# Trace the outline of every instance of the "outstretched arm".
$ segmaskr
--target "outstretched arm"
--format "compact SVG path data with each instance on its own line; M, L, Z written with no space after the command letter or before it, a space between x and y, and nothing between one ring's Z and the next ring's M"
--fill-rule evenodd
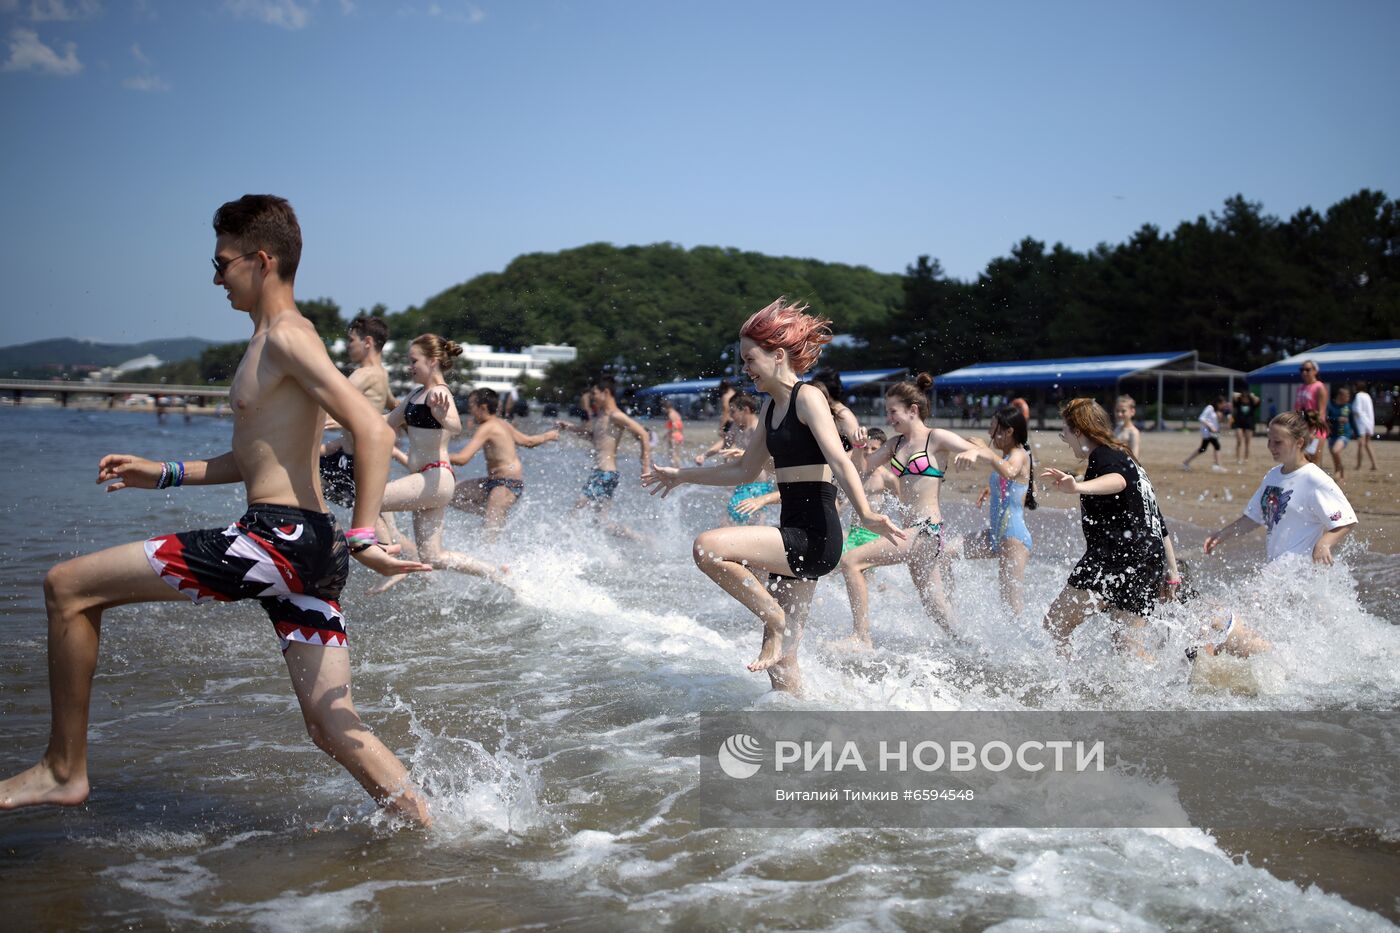
M1204 550L1207 555L1211 554L1218 546L1225 542L1246 535L1261 526L1247 515L1242 515L1232 523L1207 537L1204 543Z
M1113 495L1121 492L1127 488L1127 479L1119 473L1108 473L1087 481L1078 480L1073 474L1054 468L1046 468L1041 474L1043 478L1050 480L1052 486L1062 493L1085 495Z
M704 461L714 454L718 453L725 448L725 439L723 438L716 441L701 453L696 455L695 459L696 465L702 465Z
M1008 458L1004 460L991 448L982 446L975 446L970 449L958 453L954 462L955 467L960 470L971 466L979 460L985 460L997 474L1009 480L1014 480L1026 465L1028 455L1024 449L1014 448Z
M99 461L97 484L112 482L105 491L110 492L125 488L155 489L160 481L165 463L125 454L108 454ZM243 478L231 451L207 461L181 461L183 476L180 485L215 485L241 482Z
M532 448L557 440L559 436L558 429L534 435L527 435L521 432L512 424L504 421L505 426L511 434L516 444L523 447Z
M740 460L718 466L681 469L656 466L642 477L643 484L651 489L653 494L660 491L664 498L676 486L687 483L715 486L735 486L754 481L762 472L770 457L763 432L757 432Z
M582 425L576 425L566 421L559 420L555 422L557 430L571 433L583 436L590 436L592 429L589 422Z
M467 444L458 450L449 454L449 462L456 466L465 465L480 451L489 438L489 428L482 426L476 429Z

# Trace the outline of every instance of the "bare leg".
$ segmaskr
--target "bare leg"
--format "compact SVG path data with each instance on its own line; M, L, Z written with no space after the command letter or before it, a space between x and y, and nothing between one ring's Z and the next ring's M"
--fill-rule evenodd
M446 471L433 470L428 473L416 473L401 477L386 484L381 515L389 524L395 521L389 513L414 510L419 508L444 505L451 498L450 473L446 482L437 475ZM426 557L421 557L418 546L421 540L416 531L417 525L415 518L415 543L398 534L397 526L393 527L394 536L399 539L402 547L401 556L407 559L421 559L430 563ZM367 592L373 594L382 594L405 579L407 574L399 574L386 578Z
M1371 437L1368 433L1368 435L1358 438L1357 463L1357 470L1360 470L1362 465L1362 452L1364 451L1370 462L1372 472L1378 469Z
M135 542L65 561L50 570L44 580L49 636L48 656L51 708L51 731L47 750L38 764L0 784L0 810L39 804L76 805L86 801L89 791L86 754L91 686L97 662L102 612L108 608L131 603L182 600L187 598L158 578L147 561L143 542Z
M1116 649L1121 653L1129 653L1141 660L1148 661L1154 660L1152 654L1147 650L1145 638L1147 631L1147 621L1140 615L1123 610L1113 609L1108 613L1117 625L1113 635L1113 641Z
M1089 592L1066 585L1051 605L1043 621L1043 626L1055 641L1057 652L1065 659L1070 658L1069 649L1070 639L1075 629L1084 622L1088 613L1097 607L1099 599Z
M908 555L908 565L912 579L927 614L950 633L954 633L952 608L948 596L951 580L950 562L936 540L924 535L917 535Z
M1015 615L1019 616L1024 608L1023 597L1023 587L1024 575L1030 552L1020 540L1009 537L1002 541L999 564L999 579L1003 597Z
M454 508L480 515L484 513L487 500L487 494L484 488L486 477L469 479L456 484L453 496L450 504Z
M875 566L887 566L905 562L908 558L909 549L907 545L901 546L882 538L855 548L843 555L839 569L845 579L853 620L852 646L868 648L873 645L869 633L868 602L868 585L864 573Z
M515 492L503 486L496 486L487 496L485 504L485 515L483 523L483 528L487 542L494 542L504 526L510 510L520 498Z
M786 633L786 614L779 601L768 589L765 580L756 575L761 572L774 573L787 577L792 575L778 529L770 526L756 527L734 527L703 532L694 542L693 556L698 567L722 588L757 616L764 624L763 646L759 657L747 667L752 671L768 670L783 656L783 638Z
M423 825L431 823L426 803L410 781L406 769L398 759L361 721L351 699L349 655L346 649L291 643L284 656L309 734L316 746L340 763L383 808Z
M783 638L781 657L768 670L772 689L796 694L801 692L802 682L798 659L798 649L818 581L789 579L778 583L775 595L784 612L787 626L787 636ZM765 629L765 641L769 635Z
M489 564L461 552L445 550L441 542L446 510L445 506L413 512L415 536L423 560L439 569L448 569L485 578L497 583L503 583L509 568Z
M1345 446L1344 442L1340 440L1332 445L1330 449L1336 475L1336 479L1340 482L1344 481L1345 477L1344 470L1344 460L1343 453Z

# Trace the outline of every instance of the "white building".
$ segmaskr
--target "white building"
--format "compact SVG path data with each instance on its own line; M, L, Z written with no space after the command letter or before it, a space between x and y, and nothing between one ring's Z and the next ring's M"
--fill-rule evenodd
M87 381L98 383L107 383L118 381L128 373L162 365L163 361L155 355L149 354L126 361L114 367L104 367L87 375Z
M490 388L502 393L514 392L522 378L542 379L549 364L556 362L571 362L577 358L577 348L565 345L533 345L516 352L497 351L486 345L464 344L461 360L468 362L475 373L469 385L474 388ZM407 341L389 341L384 348L387 366L390 371L392 388L399 393L408 388ZM331 351L342 358L345 348L343 339L339 339L331 345ZM449 383L457 387L460 380L449 378Z
M577 349L564 345L534 345L517 352L501 352L484 345L463 345L463 359L470 362L475 372L472 385L481 388L490 388L502 393L513 392L523 378L543 379L546 366L554 362L571 362L577 358Z

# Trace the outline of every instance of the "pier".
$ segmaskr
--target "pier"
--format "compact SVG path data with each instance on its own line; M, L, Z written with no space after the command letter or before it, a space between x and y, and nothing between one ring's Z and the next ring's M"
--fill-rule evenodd
M205 407L210 399L226 399L230 389L226 386L203 386L168 384L106 383L10 379L0 381L0 393L10 393L15 405L20 405L25 395L44 395L57 397L62 407L67 407L70 397L106 396L109 408L114 408L119 397L135 395L150 395L158 408L162 407L162 398L181 397L187 406L191 399L200 407Z

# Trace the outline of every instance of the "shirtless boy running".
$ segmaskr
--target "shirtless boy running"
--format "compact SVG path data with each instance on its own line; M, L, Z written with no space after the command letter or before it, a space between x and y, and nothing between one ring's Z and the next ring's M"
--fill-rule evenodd
M641 447L642 473L651 472L651 447L648 433L640 424L620 410L615 399L615 384L612 376L602 376L584 396L585 405L591 412L590 420L580 427L563 421L556 423L559 429L589 437L593 445L594 467L574 508L592 505L605 521L610 508L613 496L620 480L617 464L617 448L625 430L638 438Z
M232 450L211 460L162 463L122 454L103 457L97 481L113 490L243 482L247 492L248 512L226 528L164 535L68 560L49 570L44 582L49 629L51 733L47 751L36 765L0 784L0 809L39 804L77 805L88 799L87 738L90 700L103 612L114 606L157 601L259 599L273 622L311 740L347 769L381 806L421 823L429 822L428 808L400 762L363 724L352 702L346 634L338 599L347 577L350 555L380 574L428 570L427 565L396 559L375 542L370 527L379 511L393 435L380 414L333 365L312 325L296 310L292 286L301 252L301 232L288 201L268 195L248 195L216 211L215 284L223 287L233 308L250 314L255 329L231 385ZM317 456L326 412L351 433L356 442L354 529L345 536L324 506L317 476Z
M382 353L388 338L388 329L384 319L360 314L348 325L346 344L347 355L357 368L349 375L350 383L367 398L377 411L392 411L398 404L391 391L388 372L382 361ZM323 444L319 464L319 469L323 493L330 502L349 508L354 507L354 438L329 416L325 426L325 431L342 431L339 437ZM391 513L380 513L374 525L379 539L390 544L402 544L404 557L417 559L417 554L411 539L401 542L398 528Z
M494 389L482 388L471 392L468 397L469 412L475 421L476 428L468 444L448 457L454 466L464 465L479 452L484 452L487 469L487 477L465 480L457 484L451 504L455 508L484 515L483 527L488 541L495 541L508 513L524 492L523 468L517 452L517 446L532 448L558 439L559 431L554 430L537 435L525 435L499 415L500 397Z

